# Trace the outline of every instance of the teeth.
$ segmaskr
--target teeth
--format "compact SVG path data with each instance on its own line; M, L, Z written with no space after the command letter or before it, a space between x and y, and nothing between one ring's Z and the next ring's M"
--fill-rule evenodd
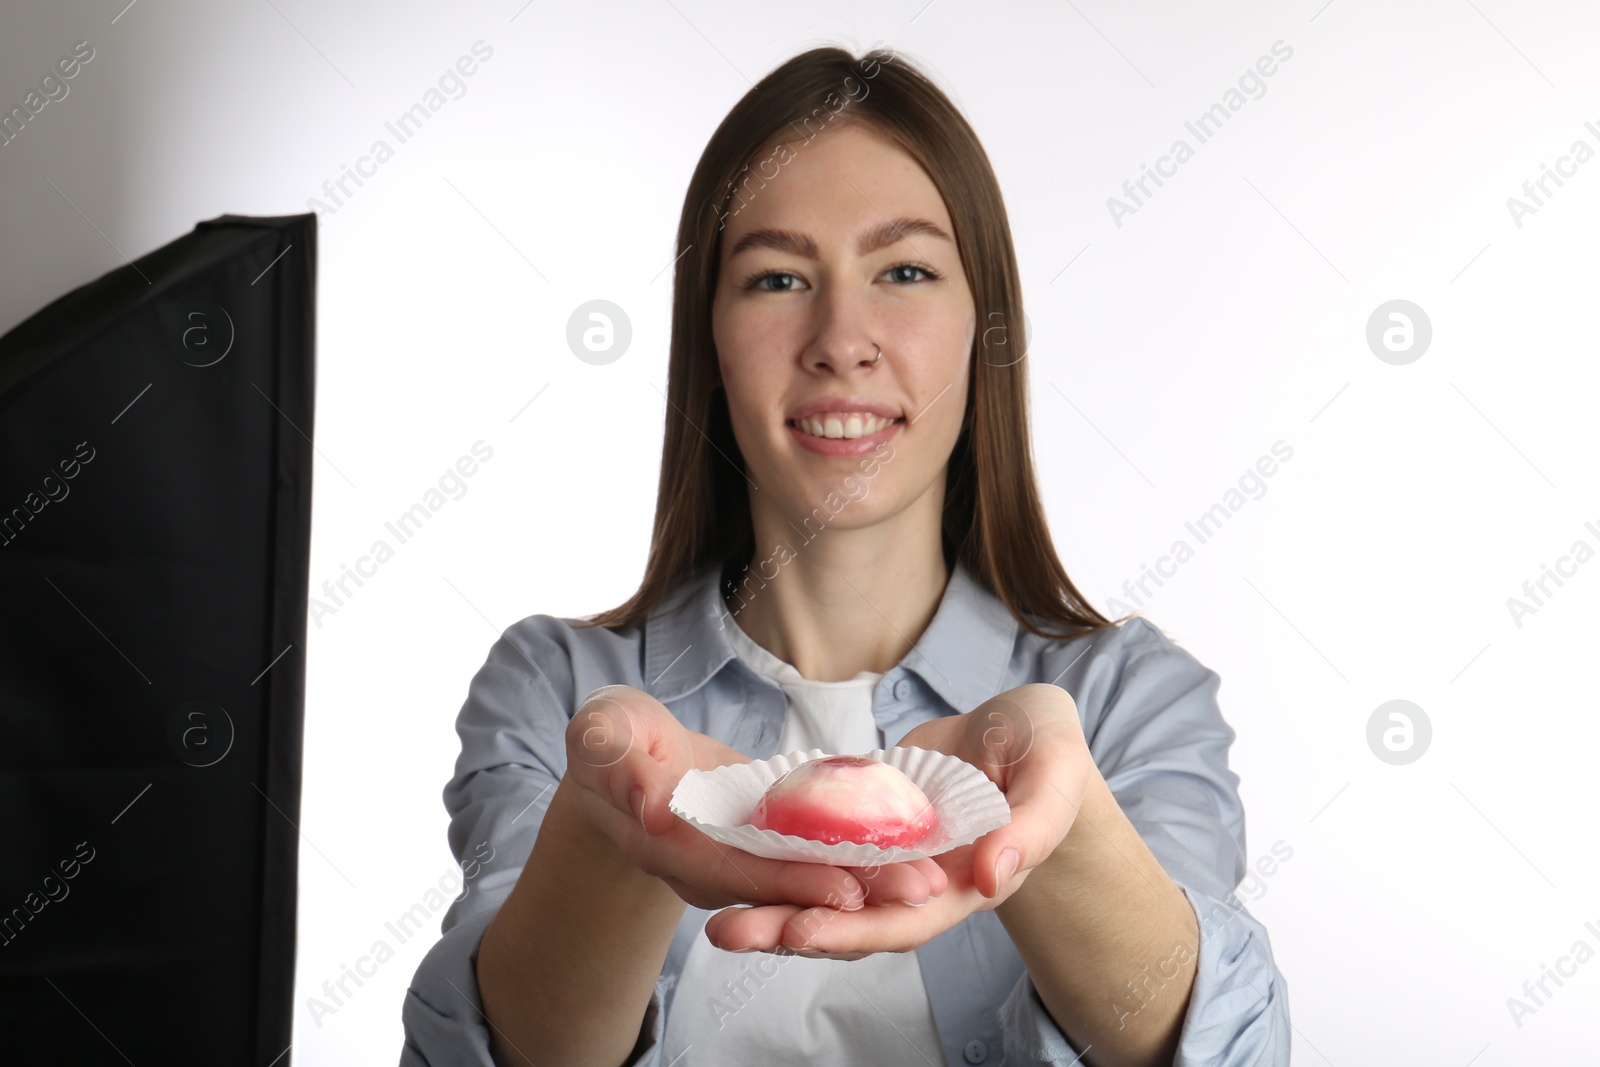
M854 439L878 432L896 420L860 413L830 413L824 416L796 420L796 425L811 435L820 437Z

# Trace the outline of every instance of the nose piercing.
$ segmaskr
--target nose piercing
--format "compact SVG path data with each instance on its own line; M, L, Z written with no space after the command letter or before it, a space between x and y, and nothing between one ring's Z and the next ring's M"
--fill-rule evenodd
M877 355L870 365L874 365L881 359L882 355L881 347L875 343L875 347L877 350Z

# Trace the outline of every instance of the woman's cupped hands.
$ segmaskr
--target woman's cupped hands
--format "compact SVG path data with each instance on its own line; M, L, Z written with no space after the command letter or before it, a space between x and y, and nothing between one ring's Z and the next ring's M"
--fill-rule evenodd
M576 712L567 731L568 770L584 813L641 871L661 879L689 904L715 912L704 929L711 942L724 949L855 960L878 951L908 952L978 911L996 907L1021 886L1030 871L1050 857L1071 827L1093 769L1073 699L1058 686L1035 683L1004 691L968 713L934 718L910 730L897 744L947 753L980 768L1006 796L1012 821L970 843L931 858L861 868L769 859L714 841L668 809L671 794L684 772L750 761L746 756L708 736L687 729L663 704L637 688L619 685L594 690Z

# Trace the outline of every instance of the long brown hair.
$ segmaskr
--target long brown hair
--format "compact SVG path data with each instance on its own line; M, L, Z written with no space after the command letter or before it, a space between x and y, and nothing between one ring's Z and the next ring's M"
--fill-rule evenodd
M752 560L754 537L744 460L732 431L712 338L711 308L718 277L721 235L734 197L757 196L765 181L750 169L765 144L791 130L807 139L843 121L863 122L901 147L927 171L946 203L978 316L963 425L948 462L941 536L947 567L957 559L1032 633L1058 640L1113 625L1078 592L1055 554L1039 499L1032 464L1026 362L1011 353L1025 345L1018 267L999 184L975 132L943 92L893 49L874 49L857 58L837 47L818 47L795 56L763 78L735 105L710 138L689 183L678 228L679 257L675 274L663 453L651 546L641 586L627 602L581 623L618 628L640 623L690 575L710 563L721 563L725 596L731 571ZM1038 623L1060 624L1067 632L1047 633Z

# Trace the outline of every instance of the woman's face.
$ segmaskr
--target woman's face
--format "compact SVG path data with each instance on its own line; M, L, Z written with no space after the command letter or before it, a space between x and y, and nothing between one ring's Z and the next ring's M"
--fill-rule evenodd
M832 127L809 142L792 141L774 156L775 143L758 156L764 187L752 180L728 206L712 313L713 336L734 434L759 493L751 495L755 508L777 507L784 519L812 512L830 493L858 502L838 513L837 525L858 528L897 513L932 490L942 505L945 467L960 430L966 402L975 320L974 305L943 200L929 177L910 156L868 127ZM803 404L848 397L853 411L868 400L902 421L866 440L808 447L793 421ZM825 433L849 432L853 421L841 414ZM878 233L899 221L899 232Z

